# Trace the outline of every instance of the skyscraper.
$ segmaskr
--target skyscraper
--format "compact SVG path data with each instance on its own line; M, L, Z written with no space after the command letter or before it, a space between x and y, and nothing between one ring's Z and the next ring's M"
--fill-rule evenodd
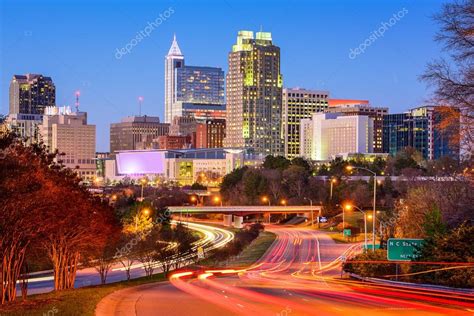
M323 91L309 90L298 88L285 88L283 91L283 123L284 143L285 157L291 159L300 156L300 123L302 119L312 118L311 117L313 113L324 111L328 106L328 101L329 91Z
M10 83L9 98L9 114L37 114L42 115L44 112L44 108L48 106L55 106L55 85L50 77L45 77L40 74L27 74L25 75L14 75Z
M255 39L252 31L238 31L237 42L233 47L228 57L228 66L226 97L227 115L225 147L231 147L252 148L256 154L275 155L284 155L282 125L282 76L280 72L280 48L273 44L271 33L257 31Z
M165 58L165 122L170 124L175 116L181 116L183 104L190 104L211 105L215 107L224 106L224 73L222 68L202 66L186 66L184 56L179 48L175 35L172 44L167 56Z
M165 58L165 123L171 123L172 119L172 108L173 104L176 100L176 77L177 69L184 67L184 56L181 52L176 39L175 35L170 49L168 53Z

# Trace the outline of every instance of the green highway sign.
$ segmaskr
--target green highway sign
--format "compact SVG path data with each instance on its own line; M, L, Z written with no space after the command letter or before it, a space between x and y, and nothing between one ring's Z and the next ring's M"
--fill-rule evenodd
M351 236L351 229L344 229L343 231L343 235L346 236Z
M422 245L424 239L411 239L389 238L387 242L387 259L391 261L410 261L420 256L417 254L418 250Z

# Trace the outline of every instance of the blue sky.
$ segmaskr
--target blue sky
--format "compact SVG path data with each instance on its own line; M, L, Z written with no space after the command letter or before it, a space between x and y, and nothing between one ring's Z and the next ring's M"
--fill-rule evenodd
M13 74L41 73L52 77L56 85L58 105L74 105L74 91L81 90L81 109L88 112L90 123L97 125L97 151L109 150L109 125L124 116L137 114L137 96L144 96L143 113L163 117L164 58L175 32L188 65L217 66L227 70L227 56L239 30L272 31L274 43L281 47L281 63L285 86L329 90L333 98L369 99L374 106L388 106L393 114L421 104L429 98L429 88L418 79L427 62L443 54L440 45L432 40L438 29L431 16L440 10L441 2L425 0L411 1L355 1L294 1L221 0L217 1L166 0L158 1L64 1L2 0L0 7L0 113L8 113L8 86ZM171 8L173 12L156 28L119 60L115 56L117 48L122 48L150 23ZM350 49L356 48L384 23L405 8L405 15L354 59L349 58Z

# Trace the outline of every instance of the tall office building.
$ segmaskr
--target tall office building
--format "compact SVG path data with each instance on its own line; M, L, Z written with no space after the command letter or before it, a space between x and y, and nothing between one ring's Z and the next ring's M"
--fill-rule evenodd
M452 157L451 158L459 161L460 151L459 137L460 129L460 123L452 124L447 128L440 128L439 125L444 118L445 112L441 106L424 106L412 109L405 113L385 115L383 121L383 151L392 155L407 147L412 147L422 154L423 158L429 160L438 159L444 156Z
M218 106L223 106L224 102L224 71L220 68L212 67L190 66L185 65L185 59L179 47L175 35L172 44L167 56L165 58L165 123L171 123L175 116L181 116L179 112L182 111L183 106L182 103L208 104Z
M384 107L373 107L368 104L362 103L363 104L348 103L346 104L342 102L340 104L334 105L326 109L325 112L332 113L341 113L342 115L353 116L359 115L368 116L372 118L374 123L373 148L373 153L383 153L383 121L384 117L388 112L388 108Z
M46 107L42 123L39 127L43 142L52 153L56 150L65 155L60 157L66 167L76 170L79 176L87 180L92 181L96 174L96 164L95 160L96 150L96 126L87 123L87 112L72 112L69 107Z
M153 140L161 136L169 134L169 124L165 123L161 123L159 117L153 117L144 115L146 116L134 116L123 118L120 123L112 123L110 127L110 150L111 154L115 154L118 150L126 150L149 149L153 148Z
M285 157L291 159L300 156L300 123L302 119L312 118L311 117L313 113L324 111L328 106L328 101L329 91L308 90L299 88L285 88L283 91L283 110L282 114L283 120L284 146Z
M45 77L40 74L27 74L25 75L14 75L10 83L9 94L9 114L34 114L43 115L45 107L51 106L55 106L55 85L50 77Z
M227 114L225 147L252 148L256 154L273 155L284 155L282 124L282 76L280 72L280 48L273 44L271 33L263 32L257 32L255 38L252 31L239 31L236 42L228 56L228 66L226 97Z
M225 127L226 121L221 119L216 119L212 120L207 120L197 125L196 136L196 148L222 148L225 135Z
M301 121L300 140L301 153L304 158L320 161L328 160L342 154L355 153L373 153L373 119L367 116L345 116L338 113L314 113L311 119L304 119Z

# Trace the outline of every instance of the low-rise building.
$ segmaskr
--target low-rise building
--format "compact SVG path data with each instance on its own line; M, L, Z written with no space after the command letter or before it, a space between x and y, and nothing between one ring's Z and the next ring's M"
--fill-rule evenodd
M133 179L137 179L145 176L152 179L157 177L166 181L176 182L180 185L190 185L197 182L210 186L218 186L224 176L233 170L245 166L259 166L264 160L264 156L250 154L247 150L239 149L229 149L218 148L214 149L195 149L173 150L151 150L121 151L116 154L116 164L106 161L106 180L111 181L118 181L126 177Z

